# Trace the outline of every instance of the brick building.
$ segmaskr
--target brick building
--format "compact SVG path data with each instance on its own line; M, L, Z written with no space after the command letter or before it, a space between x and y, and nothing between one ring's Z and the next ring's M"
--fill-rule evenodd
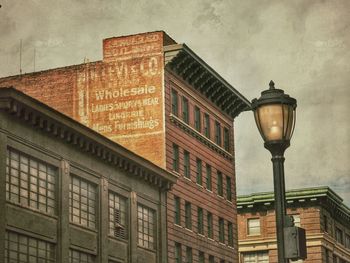
M81 124L22 93L14 89L2 88L0 92L0 214L0 262L46 262L99 263L152 262L163 263L167 260L166 231L166 193L177 179L172 174L120 146Z
M103 60L99 61L0 79L0 86L14 86L18 89L82 123L121 145L171 172L179 178L167 197L168 248L169 262L237 262L238 258L236 210L236 203L233 120L241 111L250 110L250 103L245 98L184 44L178 44L163 32L153 32L129 36L111 38L103 40Z
M307 246L307 259L303 261L307 263L346 263L350 262L350 209L343 204L343 200L333 191L327 187L312 188L287 191L286 195L287 201L287 213L293 216L295 225L304 228L306 232ZM240 262L249 263L253 262L258 263L277 262L276 234L276 230L273 193L257 193L249 195L237 197L238 217L238 231ZM298 262L304 262L300 259Z

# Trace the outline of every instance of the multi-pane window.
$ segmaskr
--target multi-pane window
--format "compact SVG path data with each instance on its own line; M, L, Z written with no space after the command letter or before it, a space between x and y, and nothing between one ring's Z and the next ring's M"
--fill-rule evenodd
M179 149L178 145L174 144L173 145L173 170L177 172L179 172Z
M200 109L196 106L194 109L194 125L196 130L200 132L201 130L201 118Z
M185 227L189 229L192 229L192 218L191 203L186 201L185 204Z
M181 244L176 242L175 243L175 263L182 263L182 251Z
M232 201L232 190L231 181L231 177L227 176L226 177L226 196L227 200Z
M83 179L76 176L72 175L70 179L69 191L70 217L70 221L90 228L96 228L96 197L97 193L96 186L89 182Z
M293 221L295 226L300 227L301 226L300 221L300 215L298 214L294 214L296 215L292 215Z
M212 189L212 177L211 166L208 164L206 164L206 188L211 191Z
M181 223L181 207L180 198L176 196L174 196L174 203L175 207L174 216L174 223L180 225Z
M200 207L198 207L197 212L197 221L198 219L197 224L198 232L199 234L203 234L204 232L203 216L203 209Z
M215 124L215 143L220 146L221 146L221 125L220 123L216 121Z
M189 103L187 98L183 97L182 98L182 118L184 122L188 124L189 122Z
M5 262L43 262L47 263L52 262L56 262L55 255L55 246L51 243L34 238L26 236L27 235L18 234L14 232L6 231L5 236Z
M198 262L201 263L205 263L205 255L203 251L199 251L198 254Z
M224 226L224 219L219 217L219 241L222 243L226 242L225 241Z
M176 90L172 89L171 93L172 109L172 114L176 116L178 116L178 94Z
M126 198L120 196L112 192L109 192L109 234L113 236L118 238L125 239L127 238L127 215Z
M188 151L184 150L184 175L186 178L190 178L190 153Z
M227 151L231 150L230 149L230 145L229 141L230 143L229 128L228 130L225 126L223 135L224 139L224 149Z
M213 255L209 255L209 263L215 263L215 259Z
M323 216L324 222L323 223L324 227L324 231L327 232L328 232L328 220L326 215Z
M250 253L245 253L243 256L243 263L268 263L269 261L269 257L267 252L248 252Z
M337 227L336 227L335 231L336 241L342 244L343 244L343 234L342 230Z
M56 208L56 204L55 200L56 196L56 192L55 188L57 176L57 169L50 165L35 159L29 156L9 148L7 151L6 166L6 199L12 202L21 204L21 205L36 209L44 213L55 214Z
M217 193L219 196L223 196L223 176L221 172L219 171L217 171Z
M228 245L232 247L233 247L233 224L230 222L228 222Z
M346 234L345 237L345 247L350 249L350 235L348 234Z
M248 219L247 223L248 227L248 235L260 235L260 219L258 218L250 218L252 219Z
M198 158L197 157L196 164L197 167L195 168L197 169L196 182L197 184L202 185L202 160Z
M93 263L95 262L95 258L93 255L79 251L71 249L69 251L69 263Z
M192 252L192 248L190 247L186 247L186 263L192 263L193 261Z
M211 213L209 212L208 211L207 217L207 221L208 227L207 225L208 229L207 229L208 231L208 238L213 238L213 217Z
M204 135L208 138L210 138L210 118L208 114L205 114L204 117Z
M155 211L152 209L145 206L139 204L138 207L138 245L147 248L151 249L155 249L155 231L156 233L155 224Z

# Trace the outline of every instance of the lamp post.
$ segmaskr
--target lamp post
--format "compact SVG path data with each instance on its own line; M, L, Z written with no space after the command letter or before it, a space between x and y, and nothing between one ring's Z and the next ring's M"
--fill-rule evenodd
M284 228L291 225L289 219L286 215L285 187L284 170L284 151L289 147L295 124L296 108L296 100L290 97L280 89L275 89L273 81L270 81L268 90L263 91L260 98L252 100L252 108L257 126L264 141L264 147L270 151L272 155L274 187L276 221L278 260L279 263L286 262L285 249Z

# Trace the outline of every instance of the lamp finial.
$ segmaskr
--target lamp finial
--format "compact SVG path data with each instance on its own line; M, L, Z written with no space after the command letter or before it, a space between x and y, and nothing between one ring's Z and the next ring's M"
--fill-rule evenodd
M275 89L275 85L274 87L275 83L271 80L269 84L270 88L268 89L272 90L270 89Z

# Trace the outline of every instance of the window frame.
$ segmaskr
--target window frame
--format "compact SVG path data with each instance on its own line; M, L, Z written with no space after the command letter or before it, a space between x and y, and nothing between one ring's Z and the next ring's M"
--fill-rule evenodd
M174 116L178 117L179 108L178 97L178 92L174 89L172 87L171 92L171 111Z
M256 217L252 218L248 218L247 221L247 236L257 236L261 235L261 219L259 218ZM257 228L260 230L257 232L255 232L251 230L252 228L250 224L252 222L259 222L258 227L257 226L253 227L253 229Z
M189 124L189 100L184 96L182 96L182 120L187 124Z

